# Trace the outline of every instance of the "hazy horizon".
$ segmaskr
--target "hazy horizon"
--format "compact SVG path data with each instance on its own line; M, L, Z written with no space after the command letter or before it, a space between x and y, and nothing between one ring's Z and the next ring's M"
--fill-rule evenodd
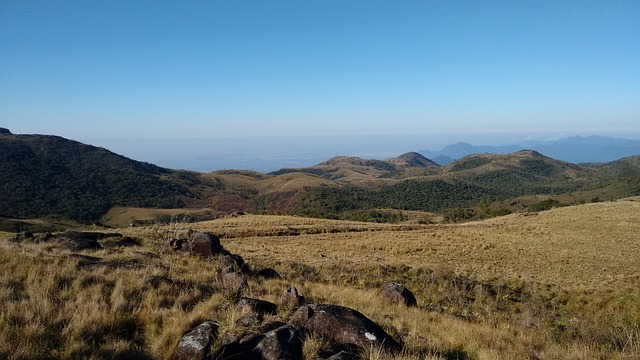
M42 2L26 1L0 1L0 123L15 133L53 134L101 146L135 159L173 167L192 166L194 159L212 156L217 164L261 166L260 160L298 166L338 155L380 158L396 156L407 151L434 150L459 141L480 145L505 144L527 138L542 140L576 135L631 136L640 130L640 2L542 1L497 2L485 1L426 2L422 1L309 1L299 2L221 1L200 3L127 1L88 2L84 1Z
M588 137L595 136L640 140L640 133L600 133L496 133L412 135L346 136L253 137L237 138L193 138L189 139L171 138L136 138L107 139L93 138L77 139L92 145L103 147L136 160L149 162L169 168L202 171L229 169L253 170L267 172L289 167L305 167L315 165L334 156L355 156L368 159L384 159L398 156L404 153L414 151L419 152L427 150L438 152L448 145L463 142L478 146L493 146L512 145L528 141L551 141L576 136Z

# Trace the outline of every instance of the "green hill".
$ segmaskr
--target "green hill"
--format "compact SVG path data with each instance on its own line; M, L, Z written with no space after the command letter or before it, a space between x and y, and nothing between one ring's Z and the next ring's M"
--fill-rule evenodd
M218 214L242 211L289 214L348 219L398 219L387 210L413 210L446 213L483 206L486 215L499 214L486 212L488 204L500 204L497 210L516 211L554 196L554 201L566 204L590 201L594 199L609 200L640 194L640 156L629 157L595 167L572 164L547 157L533 151L525 150L510 154L481 154L468 156L441 167L416 153L408 153L384 161L341 156L335 157L310 168L282 170L268 174L249 171L219 171L206 174L172 170L132 160L104 149L55 136L35 135L14 135L7 131L0 131L0 219L28 219L54 217L87 223L96 221L114 207L170 209L186 207L191 211L207 208Z
M85 222L95 221L113 206L166 207L181 207L180 196L189 196L192 192L181 183L187 175L146 163L135 161L100 148L55 136L1 134L0 139L0 183L2 184L0 206L0 217L31 218L49 216L55 216L73 219Z

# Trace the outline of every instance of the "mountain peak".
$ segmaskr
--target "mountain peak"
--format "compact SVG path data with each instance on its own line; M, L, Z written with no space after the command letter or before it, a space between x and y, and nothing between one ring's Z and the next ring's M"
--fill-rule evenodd
M431 160L416 152L407 152L395 158L387 159L383 161L390 163L396 166L405 167L432 167L440 165Z

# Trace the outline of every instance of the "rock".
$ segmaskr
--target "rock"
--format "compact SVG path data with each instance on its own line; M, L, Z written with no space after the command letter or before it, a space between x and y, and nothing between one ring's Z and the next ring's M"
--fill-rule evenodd
M310 304L299 307L292 315L289 320L289 323L304 327L310 331L340 344L349 345L354 345L366 350L372 347L376 349L383 348L390 351L397 351L401 348L399 344L378 325L359 312L349 308L336 305L316 304Z
M247 312L249 311L258 313L262 316L268 314L275 315L277 312L277 305L268 301L263 300L259 299L249 298L240 298L237 303L236 306L238 310Z
M80 269L90 267L102 261L102 258L78 254L70 254L69 257L77 259L78 261L75 268Z
M295 359L302 359L303 351L303 341L305 336L302 328L292 325L286 325L266 333L255 348L264 360Z
M174 355L174 359L181 360L205 359L209 352L212 343L217 334L218 325L208 321L201 324L186 334L181 337Z
M379 290L378 295L383 298L393 303L398 304L402 304L408 306L416 306L417 304L415 297L411 291L401 284L396 282L392 282L386 284Z
M281 297L281 305L287 307L293 308L297 308L301 306L306 302L304 296L299 295L297 288L293 287L287 287L284 291Z
M251 327L260 325L264 319L264 315L268 314L273 315L277 314L277 305L270 302L258 299L246 298L240 298L237 302L236 309L244 315L237 319L236 324L243 327Z
M347 351L342 350L338 353L331 356L325 359L326 360L359 360L360 358L357 354Z
M183 248L183 246L186 241L185 239L171 238L167 243L168 247L175 251L182 250Z
M210 233L205 232L201 232L194 235L188 243L184 250L188 251L191 255L199 255L204 257L208 257L221 252L222 248L220 241L218 237Z
M271 268L266 268L258 271L255 275L262 278L271 279L280 279L281 277L279 273L275 270Z
M48 232L36 236L33 238L33 242L37 244L42 242L46 242L50 241L56 237L52 234Z
M242 272L246 271L246 266L242 257L238 255L232 254L224 255L219 257L218 262L218 272L221 274Z
M5 135L12 135L12 134L9 129L0 127L0 134Z
M228 273L220 274L220 278L222 286L229 291L239 293L241 289L247 286L247 281L245 277L242 273L236 272L232 272Z
M13 242L21 242L25 240L31 239L34 237L33 233L26 231L22 231L24 232L19 232L15 234L8 239L8 241Z
M244 216L245 214L244 212L240 211L235 211L230 214L231 217L235 217Z
M287 324L276 329L260 335L247 335L242 337L238 340L228 342L220 348L213 357L213 359L238 360L259 360L302 359L303 354L302 350L305 337L305 333L303 329L294 325Z
M59 248L74 251L89 249L97 250L102 248L98 242L96 237L89 234L85 237L86 233L76 232L66 232L56 236L54 240Z

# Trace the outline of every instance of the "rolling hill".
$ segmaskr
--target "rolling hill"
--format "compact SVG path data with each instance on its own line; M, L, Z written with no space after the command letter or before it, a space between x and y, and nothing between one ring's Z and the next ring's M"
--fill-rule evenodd
M0 206L0 216L24 218L55 216L74 219L86 222L96 220L113 206L169 207L180 207L180 196L191 196L191 191L185 184L190 178L189 174L161 168L151 164L135 161L113 153L105 149L91 146L56 136L34 135L14 135L5 133L0 136L0 182L2 186Z
M152 214L174 214L159 209L185 208L184 213L203 214L194 210L208 209L207 214L218 214L239 211L282 214L295 214L318 217L380 221L397 221L403 217L397 211L423 211L444 213L457 209L473 209L479 204L493 203L504 211L517 211L522 204L532 202L522 197L543 201L551 197L565 204L579 203L594 199L609 200L640 194L640 156L633 156L596 166L579 165L553 159L531 150L523 150L508 154L478 154L466 156L442 167L414 151L385 160L338 156L308 168L284 169L268 174L253 171L231 170L202 173L172 170L132 160L103 149L55 136L37 135L14 135L7 131L0 134L1 187L0 218L26 219L55 217L85 222L95 222L112 208L119 207L118 213L127 213L122 207L158 209L143 215L140 210L132 211L129 216L140 216L147 220ZM504 204L519 203L515 207Z

